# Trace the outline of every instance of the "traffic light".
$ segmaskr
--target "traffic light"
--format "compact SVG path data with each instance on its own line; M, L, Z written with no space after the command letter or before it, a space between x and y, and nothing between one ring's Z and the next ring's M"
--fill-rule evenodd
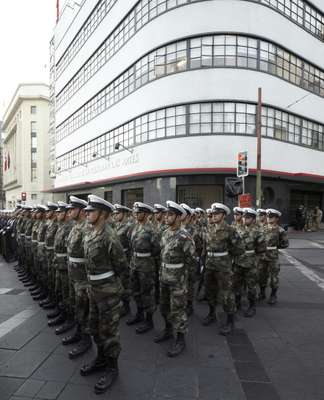
M238 177L243 177L248 175L248 155L247 151L243 152L239 152L238 155L237 174Z

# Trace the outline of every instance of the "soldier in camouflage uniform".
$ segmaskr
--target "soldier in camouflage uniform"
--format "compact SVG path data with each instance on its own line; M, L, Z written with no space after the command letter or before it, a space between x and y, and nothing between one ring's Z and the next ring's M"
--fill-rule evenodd
M87 261L87 268L89 287L90 308L89 321L90 330L97 347L97 357L89 364L83 366L79 372L84 376L89 375L99 370L103 370L103 374L99 379L94 388L96 394L103 393L111 386L118 376L118 359L121 349L119 335L119 325L121 306L121 298L124 291L122 286L123 276L128 270L128 263L116 231L111 226L111 221L110 217L114 207L111 203L95 195L89 195L89 202L86 208L87 214L87 220L93 228L86 233L84 240L84 248Z
M161 334L157 335L154 340L157 344L173 337L174 332L176 336L174 342L167 354L170 357L175 357L182 353L185 347L185 335L188 329L188 318L186 310L187 306L188 284L189 276L192 270L196 266L194 241L186 229L181 228L181 216L185 215L186 211L180 206L172 201L167 201L168 210L166 219L166 223L170 227L162 233L161 245L160 296L160 307L161 313L165 321L165 327Z
M266 249L266 242L262 231L257 226L255 222L256 220L256 211L250 208L246 208L243 215L244 231L241 231L241 236L245 246L245 254L236 257L234 273L234 284L236 300L236 305L239 310L241 307L241 302L242 294L245 288L247 289L247 294L249 302L249 307L244 314L245 317L253 317L256 313L256 308L257 288L258 278L257 261L256 257L265 253Z
M267 209L267 221L268 223L264 230L267 246L266 257L262 265L262 269L260 270L259 283L261 291L261 299L265 295L265 291L269 280L270 280L271 294L268 303L273 306L277 301L277 292L279 285L279 275L280 271L279 258L279 249L283 249L288 247L289 243L286 231L279 225L279 221L281 214L278 210L272 209Z
M29 208L25 208L28 206L22 205L21 207L22 213L21 211L21 216L17 229L18 255L19 265L21 266L21 270L18 274L19 279L23 282L24 280L28 279L28 270L26 264L24 247L25 237L25 231L27 220L27 216L29 212Z
M119 204L114 204L114 217L115 227L118 236L123 247L124 252L128 263L128 268L127 272L123 276L123 283L124 292L122 297L123 305L121 312L121 317L123 317L130 313L130 297L131 293L130 286L130 271L129 266L131 254L130 247L130 237L132 228L134 224L128 220L128 214L131 210L127 207Z
M264 234L265 227L267 226L267 221L266 210L264 209L257 209L257 219L256 223L260 231ZM258 283L259 285L260 275L261 271L265 269L266 267L266 252L256 256L257 261L258 279ZM265 288L260 291L260 292L258 296L258 300L261 301L265 299L266 297L265 292Z
M148 217L153 211L153 207L137 201L134 205L134 211L136 219L136 223L131 234L131 248L132 252L131 265L131 282L132 294L137 306L137 314L126 322L129 326L144 321L144 313L146 313L144 323L135 329L138 334L149 332L153 327L153 314L156 308L155 286L156 282L156 262L159 262L160 253L160 249L158 237L151 223L148 222Z
M26 273L26 276L22 279L22 283L26 286L33 286L32 278L33 280L32 271L31 248L31 232L33 224L32 213L32 207L24 206L24 210L25 210L24 214L25 220L24 226L23 233L21 233L22 239L23 252L24 265Z
M52 309L56 307L55 298L55 270L53 262L54 262L54 240L58 225L57 226L56 216L57 204L49 201L47 205L48 210L46 214L47 222L47 228L44 239L45 243L45 250L46 264L45 269L47 277L48 298L40 304L44 309ZM48 324L50 326L54 326L64 321L63 315L54 319L49 319Z
M48 317L57 318L61 313L65 322L60 327L56 328L55 333L57 334L61 334L73 328L75 324L74 319L74 311L71 306L69 299L69 279L68 274L67 251L67 238L73 226L73 221L70 220L68 212L68 204L62 201L58 201L57 219L58 229L57 229L54 241L54 257L55 279L55 298L57 305L57 310Z
M32 255L35 284L34 286L30 288L31 295L34 296L41 294L42 289L41 288L41 282L39 270L38 266L37 251L37 236L42 216L42 212L38 209L38 205L35 208L35 221L32 228L31 237L31 251Z
M69 357L73 359L85 353L91 348L92 344L91 337L88 331L89 299L88 293L89 287L86 268L86 259L84 253L84 248L83 244L84 238L90 228L86 220L86 216L84 210L88 203L84 200L80 199L75 196L70 196L70 209L69 213L70 217L75 223L69 234L67 241L68 266L69 286L69 306L73 311L77 325L75 333L62 339L62 344L65 345L79 343L69 353Z
M210 207L212 208L214 224L208 227L205 243L206 263L205 282L206 294L209 306L209 313L202 323L206 326L217 320L215 310L219 297L224 310L227 315L227 323L221 328L220 333L224 335L230 334L234 326L234 315L236 311L235 298L233 287L233 271L232 258L240 255L244 253L244 245L236 230L225 222L226 215L230 214L229 208L221 203L215 203Z
M242 236L243 233L244 235L245 229L245 228L243 220L243 209L239 207L234 207L233 212L234 216L234 220L232 224L232 225L236 230L239 235Z

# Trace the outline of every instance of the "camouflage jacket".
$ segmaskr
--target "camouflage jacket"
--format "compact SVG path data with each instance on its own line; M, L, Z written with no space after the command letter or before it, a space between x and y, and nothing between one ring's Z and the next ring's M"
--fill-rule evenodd
M47 224L47 228L45 236L45 247L47 250L47 247L53 247L54 245L54 241L56 232L58 228L58 224L57 221L53 220L49 220ZM51 250L50 248L49 250Z
M44 257L45 253L45 238L47 227L47 221L45 220L41 220L38 228L37 239L38 245L37 250L37 254L39 258L40 259Z
M31 247L31 239L32 229L34 224L34 220L32 219L28 219L25 226L25 242L24 242L26 247Z
M242 223L244 222L240 223L233 222L231 226L234 227L234 228L242 238L243 234L244 236L245 230L245 225Z
M31 234L31 243L33 251L34 252L38 251L37 250L37 242L38 230L40 226L41 221L40 220L36 220L33 225L32 231Z
M188 276L188 272L192 270L196 266L194 241L188 232L184 229L181 228L173 232L171 229L164 230L161 241L161 260L160 279L162 283L167 284L176 285L180 284L182 287Z
M222 224L215 224L209 225L206 235L204 252L206 255L206 269L213 269L217 271L230 271L232 268L232 258L243 254L245 250L245 247L243 242L236 230L225 222L220 223ZM219 253L223 255L216 255Z
M256 257L265 254L266 250L266 241L263 232L259 229L257 225L252 225L250 226L246 226L241 236L245 246L245 254L238 257L235 262L241 267L246 268L252 268L256 266Z
M84 244L83 242L85 234L90 230L90 227L87 221L76 222L75 224L72 228L68 236L67 241L67 249L68 257L80 258L84 258Z
M99 231L92 229L87 231L84 238L84 253L87 260L86 265L88 275L99 275L104 273L111 272L112 276L106 279L104 280L109 282L107 283L114 285L117 277L123 278L124 274L126 274L128 269L128 264L121 243L115 230L108 223ZM101 283L100 280L90 280L88 281L92 284L97 285ZM120 287L120 280L118 284Z
M126 220L121 222L116 223L116 227L115 228L117 232L117 234L122 245L124 251L128 258L129 258L130 252L130 236L133 225L132 223Z
M131 268L144 271L150 270L155 264L159 262L160 249L160 245L158 236L151 223L147 222L149 223L143 224L136 223L131 233L130 240L132 257L131 264ZM138 257L137 254L148 254L149 256L142 257Z
M281 226L277 225L272 225L268 224L265 228L264 231L267 247L266 255L266 259L270 261L273 260L277 260L279 257L279 253L278 249L283 249L289 247L289 242L287 234L285 230Z
M55 236L54 243L55 263L58 269L66 269L67 267L67 239L70 232L73 226L73 221L58 221L58 227ZM66 254L64 257L63 254Z

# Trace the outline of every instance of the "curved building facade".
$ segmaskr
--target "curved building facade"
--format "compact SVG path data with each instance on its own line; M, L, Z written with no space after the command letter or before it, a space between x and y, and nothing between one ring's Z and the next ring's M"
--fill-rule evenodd
M294 210L301 202L310 207L323 205L324 158L324 7L319 1L293 0L128 0L84 0L79 7L65 7L55 31L54 41L55 53L54 95L55 103L55 191L64 195L96 193L114 202L131 203L136 200L155 202L171 199L203 207L217 200L235 204L235 199L226 197L225 184L226 178L235 176L237 152L248 151L250 175L246 180L246 191L255 194L256 151L256 109L258 88L262 87L262 172L263 206L282 208L286 221L293 218Z

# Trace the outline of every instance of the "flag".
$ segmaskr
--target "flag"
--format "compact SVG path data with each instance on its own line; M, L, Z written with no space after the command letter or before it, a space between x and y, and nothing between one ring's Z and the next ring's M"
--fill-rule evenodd
M7 169L7 156L5 153L4 162L4 171L8 170Z
M10 167L10 155L8 151L7 156L7 169L11 168Z
M56 0L56 23L58 23L60 10L58 9L60 8L59 5L59 0Z

